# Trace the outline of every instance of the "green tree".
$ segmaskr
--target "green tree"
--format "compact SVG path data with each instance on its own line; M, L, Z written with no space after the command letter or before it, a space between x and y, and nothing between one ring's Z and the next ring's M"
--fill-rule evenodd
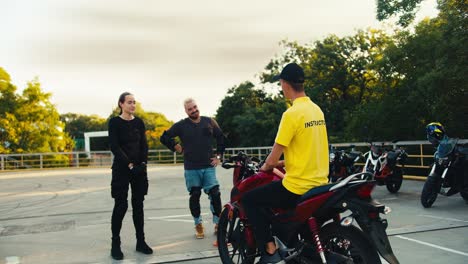
M414 19L417 12L420 4L423 0L377 0L377 19L381 21L389 18L394 16L398 16L398 24L403 27L407 27Z
M3 153L11 153L52 152L67 151L73 149L73 142L70 138L64 131L64 126L55 107L50 101L51 94L42 92L39 81L36 79L28 83L26 88L21 95L16 95L16 87L10 83L9 75L4 70L0 68L0 86L1 92L0 105L2 105L0 122L1 143L0 150ZM5 105L9 107L2 107Z
M283 65L292 61L298 62L304 69L306 79L304 84L306 93L312 100L320 106L324 113L331 142L341 141L347 139L354 138L354 134L344 133L349 119L356 115L356 106L379 98L390 89L395 87L395 76L388 75L385 58L381 55L388 48L394 46L393 39L381 30L369 29L365 31L360 30L353 36L340 38L334 35L330 35L323 40L317 41L311 45L302 46L294 42L289 43L283 42L285 53L282 57L274 59L267 65L266 70L261 76L262 82L270 82L272 76L278 74Z
M282 114L286 108L286 104L283 98L278 96L274 97L269 96L262 90L257 88L250 82L245 82L228 90L226 97L222 100L221 105L217 110L216 119L225 134L227 138L227 145L230 147L239 147L268 146L272 145L276 134L278 125Z
M73 113L69 113L60 115L61 121L65 123L65 131L73 138L84 138L84 133L86 132L99 131L103 131L107 130L106 119L101 117L97 115L85 115Z
M465 137L468 133L466 118L468 114L468 102L467 84L465 79L468 74L468 49L466 45L468 37L467 5L459 1L439 1L440 14L437 18L424 20L417 25L414 34L406 32L399 35L400 49L395 53L387 55L395 66L400 75L405 76L401 86L401 91L407 99L400 101L405 103L405 107L409 110L405 122L409 122L414 124L408 134L413 137L420 138L425 125L432 121L441 121L446 127L450 136Z

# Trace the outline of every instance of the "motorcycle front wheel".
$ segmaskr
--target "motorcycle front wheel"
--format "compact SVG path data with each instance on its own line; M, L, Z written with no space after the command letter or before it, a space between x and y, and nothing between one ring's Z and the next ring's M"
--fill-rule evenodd
M428 176L424 185L423 188L421 195L421 203L425 209L431 207L437 198L441 185L440 180L435 178L436 177L430 177Z
M235 211L229 216L229 209L224 209L221 214L219 219L217 237L218 249L219 255L223 264L253 264L256 256L256 248L249 248L245 239L244 226Z
M361 230L353 226L345 227L335 223L331 223L323 227L320 232L320 240L326 251L335 253L348 258L351 259L344 263L365 264L382 264L376 248L372 245Z
M398 192L401 187L403 180L403 172L401 168L397 167L396 167L391 175L387 178L386 185L387 189L390 193L394 193Z

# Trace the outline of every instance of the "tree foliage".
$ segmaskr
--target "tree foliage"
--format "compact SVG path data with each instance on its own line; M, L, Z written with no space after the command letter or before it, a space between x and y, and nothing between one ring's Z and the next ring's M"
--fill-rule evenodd
M226 97L222 100L221 105L217 110L216 119L226 136L227 140L227 146L233 147L246 146L268 146L272 145L282 113L286 108L286 104L283 98L278 96L276 97L269 96L263 91L259 89L255 89L251 82L245 82L228 90Z
M398 16L398 24L403 27L407 27L414 19L417 12L420 4L423 0L377 0L377 19L381 21L389 18L394 16Z
M51 94L42 92L39 81L35 79L29 82L21 95L16 94L16 87L12 84L8 73L0 67L0 153L12 153L53 152L67 151L73 149L73 142L67 134L63 131L64 125L60 120L59 114L55 107L50 101Z
M230 90L218 110L218 119L222 120L223 129L230 134L232 146L256 146L272 143L281 114L285 106L280 91L268 97L260 89L273 81L273 76L277 75L285 64L294 61L303 67L306 75L305 90L309 97L323 109L331 142L378 140L412 140L425 138L424 127L429 122L438 121L444 124L450 136L466 138L468 134L467 127L468 105L467 84L465 79L468 74L467 41L468 35L467 6L464 1L448 0L439 0L439 17L424 20L415 26L414 31L402 29L390 35L380 30L369 29L357 31L354 35L340 38L332 34L323 39L310 44L301 45L296 42L282 41L283 53L270 61L260 75L261 84L256 87L251 83L244 83ZM412 15L421 1L379 1L382 17L403 13L404 20ZM277 104L277 114L267 117L261 114L269 111L264 110L267 104Z

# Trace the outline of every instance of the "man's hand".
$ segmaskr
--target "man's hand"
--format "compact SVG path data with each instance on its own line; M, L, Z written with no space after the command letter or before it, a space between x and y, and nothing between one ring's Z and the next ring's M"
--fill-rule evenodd
M274 166L273 167L271 166L267 166L266 163L263 163L263 164L259 170L265 172L271 172L273 170Z
M211 159L211 166L215 167L220 164L221 164L221 160L216 157L212 158Z
M182 153L183 151L183 149L181 145L180 144L176 144L174 147L174 149L175 149L177 153Z

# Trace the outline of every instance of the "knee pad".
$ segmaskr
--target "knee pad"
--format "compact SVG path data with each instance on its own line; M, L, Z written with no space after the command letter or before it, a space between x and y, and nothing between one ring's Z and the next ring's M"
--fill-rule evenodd
M219 190L219 186L215 186L209 190L208 194L210 198L213 212L214 215L219 216L221 212L222 208L221 199L221 195Z
M189 203L190 209L192 216L197 217L199 217L201 212L200 206L200 202L201 190L203 188L199 187L192 187L190 193L190 198Z
M217 185L215 186L209 190L208 195L214 198L215 197L217 197L221 195L220 193L219 186Z
M202 191L202 187L192 187L190 191L190 197L191 201L193 199L199 199L201 195Z

